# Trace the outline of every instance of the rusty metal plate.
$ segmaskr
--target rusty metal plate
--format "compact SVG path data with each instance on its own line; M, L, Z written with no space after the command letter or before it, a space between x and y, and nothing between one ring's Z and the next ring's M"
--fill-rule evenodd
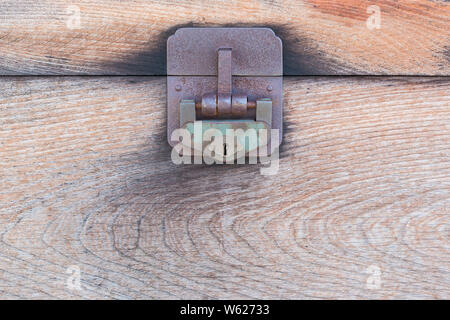
M254 104L256 100L267 99L272 100L272 116L271 129L279 129L279 141L274 143L280 145L282 138L282 116L283 102L282 79L282 43L270 28L182 28L169 38L167 44L167 70L168 138L170 146L174 146L178 143L170 139L172 132L180 127L180 101L185 100L193 100L196 105L202 105L202 111L196 115L196 120L211 119L236 119L235 115L227 116L230 112L239 114L242 119L256 119L256 110L243 105L246 101ZM231 61L231 89L230 86L230 59ZM230 89L232 105L230 107Z
M167 44L167 75L185 76L189 75L196 76L217 76L217 65L218 61L217 52L219 48L231 48L233 52L232 63L232 76L282 76L283 71L282 54L282 42L270 28L182 28L177 30L175 34L169 37Z

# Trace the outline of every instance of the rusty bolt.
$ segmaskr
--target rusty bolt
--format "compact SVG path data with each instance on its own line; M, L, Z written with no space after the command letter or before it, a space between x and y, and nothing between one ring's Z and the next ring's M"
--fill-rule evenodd
M255 109L256 107L256 101L247 101L247 108L250 109ZM199 101L195 103L195 107L197 110L201 110L202 108L202 103L203 102Z

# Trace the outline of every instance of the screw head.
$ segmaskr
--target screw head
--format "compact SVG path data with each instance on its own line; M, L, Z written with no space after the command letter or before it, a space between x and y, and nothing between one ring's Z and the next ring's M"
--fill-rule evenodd
M181 91L182 88L181 85L176 85L175 88L176 91Z

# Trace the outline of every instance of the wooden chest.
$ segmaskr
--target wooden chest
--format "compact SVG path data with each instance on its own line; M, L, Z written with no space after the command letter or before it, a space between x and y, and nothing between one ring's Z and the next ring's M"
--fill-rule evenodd
M8 0L0 2L0 298L134 298L138 299L345 298L450 298L450 5L448 1L342 0L160 1L128 0L46 1ZM260 175L261 165L173 165L166 133L166 41L179 27L271 27L283 41L284 130L278 173L270 177Z

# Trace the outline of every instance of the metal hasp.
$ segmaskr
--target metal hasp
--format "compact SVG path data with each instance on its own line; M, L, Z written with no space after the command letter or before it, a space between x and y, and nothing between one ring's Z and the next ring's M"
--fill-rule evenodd
M181 127L192 133L194 123L202 122L203 131L213 128L221 131L225 134L226 129L267 129L269 133L268 137L268 151L280 145L282 137L282 42L270 28L180 28L167 40L168 139L171 146L175 146L179 141L171 141L172 132ZM279 141L270 141L270 129L278 129ZM252 150L259 148L259 144L245 145L246 154ZM233 153L238 150L228 150L228 155ZM226 156L226 149L221 156ZM201 148L207 146L201 143Z

